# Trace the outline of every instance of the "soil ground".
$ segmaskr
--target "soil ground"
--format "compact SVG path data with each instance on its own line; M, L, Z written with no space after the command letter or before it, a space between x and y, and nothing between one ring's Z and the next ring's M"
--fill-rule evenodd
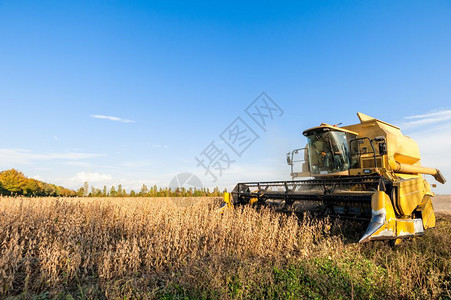
M451 216L451 195L436 195L436 196L432 198L433 205L434 209L435 212L439 213L450 214Z

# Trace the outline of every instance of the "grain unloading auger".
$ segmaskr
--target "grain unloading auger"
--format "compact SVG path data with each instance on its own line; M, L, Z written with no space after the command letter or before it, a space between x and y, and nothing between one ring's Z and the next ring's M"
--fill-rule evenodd
M438 169L423 167L420 163L420 153L417 143L409 137L403 135L398 127L358 112L359 124L341 127L325 124L305 130L303 134L308 142L305 148L294 150L286 155L293 180L289 181L256 182L238 183L231 193L224 193L225 208L240 205L270 206L276 210L300 213L311 211L315 215L325 215L369 221L367 229L360 242L385 239L396 240L406 237L424 234L424 230L435 226L435 217L431 200L434 195L428 182L423 178L423 174L431 175L443 185L446 181ZM294 169L299 162L302 168L299 172ZM301 154L302 159L296 161L296 154Z

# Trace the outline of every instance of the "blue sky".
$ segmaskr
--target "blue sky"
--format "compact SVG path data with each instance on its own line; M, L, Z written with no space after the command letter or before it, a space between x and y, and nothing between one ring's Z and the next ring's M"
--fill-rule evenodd
M285 160L285 152L305 144L301 131L322 122L350 124L357 122L355 113L359 111L392 123L405 126L404 132L419 140L424 165L441 168L445 176L451 179L451 143L447 140L451 132L451 3L446 1L270 1L248 2L218 1L21 1L0 1L0 90L1 118L0 169L17 168L27 175L76 189L86 180L97 187L121 183L128 188L138 188L142 183L165 185L179 172L193 172L208 186L232 187L238 181L289 179L289 170ZM227 152L218 135L239 115L253 128L259 137L240 157L230 155L234 161L216 182L197 165L195 158L214 140ZM283 110L283 116L272 119L264 131L246 118L244 110L264 90ZM437 188L438 193L451 193L448 184Z

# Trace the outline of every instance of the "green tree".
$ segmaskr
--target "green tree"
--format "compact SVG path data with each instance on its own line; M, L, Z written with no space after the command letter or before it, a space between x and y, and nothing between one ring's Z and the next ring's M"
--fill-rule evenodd
M23 190L26 189L27 181L27 179L22 172L20 172L14 169L4 171L0 173L0 182L4 189L8 191L11 195L17 194L19 195L23 194Z
M6 195L7 194L7 190L4 189L0 181L0 195Z
M23 190L23 194L27 196L39 196L43 195L43 186L38 180L34 179L28 179L28 180Z
M112 186L110 190L110 191L109 195L113 197L115 197L117 194L116 190L114 186Z
M44 194L47 196L58 196L58 190L56 186L52 184L50 184L44 183L43 190L44 188Z
M52 184L47 183L31 178L26 177L23 173L13 169L5 171L0 172L0 193L3 195L14 195L37 196L48 196L71 195L76 195L75 191L63 188L63 187Z
M139 193L140 196L146 196L148 192L148 187L144 184L143 184Z
M156 185L155 185L151 188L151 192L149 196L154 197L158 196L157 195L158 189Z
M83 197L85 195L85 191L83 187L81 187L77 190L76 195L76 196L81 197Z

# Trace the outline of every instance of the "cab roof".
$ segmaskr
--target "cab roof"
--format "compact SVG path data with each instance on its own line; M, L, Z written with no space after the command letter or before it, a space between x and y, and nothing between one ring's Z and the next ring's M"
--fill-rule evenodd
M323 123L319 126L314 127L303 131L303 135L305 136L314 131L337 131L354 134L354 135L358 135L359 134L353 131L338 127L337 125L332 125L324 123Z

